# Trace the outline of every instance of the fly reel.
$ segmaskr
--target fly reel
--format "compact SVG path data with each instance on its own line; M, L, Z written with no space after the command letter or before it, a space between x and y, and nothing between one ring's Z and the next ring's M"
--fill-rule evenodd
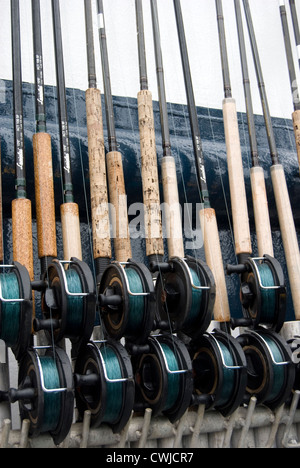
M258 404L262 403L273 410L277 408L287 401L291 394L293 389L295 378L295 366L292 360L292 353L289 347L277 333L261 328L255 331L250 330L246 333L239 336L238 339L244 351L247 361L247 386L246 391L251 396L256 396Z
M7 392L0 392L0 401L9 401L12 403L19 402L20 414L22 420L27 419L31 422L29 432L32 437L36 437L43 433L49 432L57 446L66 438L70 430L73 418L74 400L73 378L71 365L67 355L63 350L59 348L45 347L46 351L44 355L40 355L37 348L29 349L25 354L20 362L19 368L18 389L11 389Z
M163 413L173 423L179 419L185 412L190 405L193 391L192 365L190 357L186 347L176 336L163 335L149 337L148 342L148 351L144 354L133 356L133 364L136 384L137 400L137 407L152 408L153 416Z
M91 423L94 427L98 427L103 423L107 423L113 428L114 432L120 432L128 422L134 405L135 392L132 368L130 358L124 347L119 342L111 341L90 342L82 349L77 358L75 366L75 374L74 374L76 394L76 401L79 414L83 417L84 412L88 409L91 413Z
M101 308L101 313L105 329L109 337L118 340L123 337L137 344L144 343L152 330L155 316L155 308L153 280L149 271L144 265L130 261L126 263L113 262L104 272L100 283L99 292L99 300Z
M286 289L284 275L281 266L278 261L269 255L258 258L248 258L240 270L242 274L240 295L244 313L252 322L254 329L260 325L264 325L276 332L280 331L284 323L286 311ZM228 266L227 270L229 274L238 271L235 266Z
M188 336L195 339L207 330L212 319L213 309L215 301L215 282L212 273L207 265L200 260L196 260L190 256L185 259L175 257L171 259L167 265L167 268L157 266L159 273L156 282L155 292L158 311L161 320L166 320L171 323L173 333L181 331Z
M10 270L0 274L0 339L4 341L8 347L11 347L16 359L19 360L30 345L32 326L32 292L29 274L25 267L16 262L12 265L1 265L0 268Z
M207 408L213 407L219 411L222 415L227 416L231 414L242 404L245 394L247 379L246 367L247 363L243 350L237 341L228 334L218 330L214 330L211 334L204 334L197 342L192 345L194 351L193 358L194 385L196 395L204 397L207 396Z
M44 276L44 283L46 286L42 293L42 311L45 319L40 320L35 318L34 325L35 331L44 330L49 334L49 339L53 336L56 343L65 338L69 338L73 344L79 346L85 343L89 340L92 333L95 321L95 307L96 297L94 281L92 274L87 264L77 259L71 259L70 262L55 260L51 263ZM68 268L64 269L67 264Z

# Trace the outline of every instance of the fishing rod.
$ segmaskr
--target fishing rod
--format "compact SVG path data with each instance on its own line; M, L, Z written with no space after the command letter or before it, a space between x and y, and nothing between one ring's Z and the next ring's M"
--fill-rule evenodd
M280 0L280 13L283 31L284 40L287 60L289 74L294 111L292 115L293 124L295 137L297 154L298 158L299 167L300 169L300 98L295 69L293 56L291 43L289 31L286 8L284 2Z
M295 226L285 175L283 167L280 163L275 138L268 102L258 50L255 35L250 8L247 0L243 0L254 62L265 122L272 165L270 170L278 215L286 260L296 319L300 320L300 259L299 248Z
M247 273L243 275L245 283L241 288L241 292L243 305L247 304L249 315L256 318L253 328L240 335L238 339L246 355L248 372L247 393L251 396L255 396L258 404L262 403L272 408L280 407L290 396L295 374L291 359L291 353L283 339L275 331L279 332L282 328L285 319L286 305L286 291L284 277L280 264L273 257L273 248L269 218L268 207L263 170L259 165L258 149L247 60L241 8L239 0L235 0L235 9L246 105L252 161L251 176L251 184L256 226L260 223L266 224L262 228L258 226L257 234L260 254L259 259L249 259L247 263ZM268 282L269 286L262 288L255 283L260 280L262 286ZM260 327L261 322L264 326Z
M295 40L297 48L299 64L300 67L300 53L299 49L300 45L300 32L298 19L296 7L295 0L289 0L289 3L291 12L293 27Z
M230 323L230 313L218 229L215 211L211 208L207 183L206 181L204 156L195 100L183 19L180 0L174 0L174 4L182 63L189 113L193 142L195 161L196 166L202 206L200 213L201 226L204 233L204 245L206 257L216 279L217 300L214 309L214 319L220 323L220 327L225 326L225 331L216 330L211 334L205 334L193 342L191 346L194 351L193 365L195 376L196 390L202 395L208 395L206 407L213 406L225 414L230 414L241 404L245 391L245 358L238 343L228 335L226 324ZM208 371L212 371L212 361L218 364L213 367L215 371L210 381L211 386L203 383ZM225 383L232 389L225 399L222 393L222 387ZM231 372L227 372L227 368L224 364L230 355L231 364L227 362L231 368Z

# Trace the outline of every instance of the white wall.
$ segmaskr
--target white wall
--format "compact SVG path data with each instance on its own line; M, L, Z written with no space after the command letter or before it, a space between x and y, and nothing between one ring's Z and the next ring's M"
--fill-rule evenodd
M223 88L215 5L215 0L181 0L197 105L206 107L221 108L223 96ZM268 96L271 114L277 117L290 118L293 110L280 16L278 0L249 0L251 8ZM135 10L135 0L103 0L110 62L112 91L114 95L136 97L139 87ZM87 86L87 78L84 12L84 0L60 0L63 32L66 86L85 90ZM186 103L174 11L172 0L158 0L159 15L167 97L170 102L179 103ZM237 101L238 111L245 111L244 98L233 0L224 0L223 2L233 94ZM56 85L53 45L51 9L51 0L41 0L45 73L45 82L49 85ZM34 81L32 54L31 16L31 0L21 0L22 54L23 80L29 82ZM1 66L0 79L11 79L10 0L0 0L1 21L0 36L0 62ZM143 0L149 84L154 99L158 100L151 20L150 0ZM248 39L249 67L251 75L255 113L262 114ZM96 0L92 0L94 10L95 40L98 70L98 87L103 90L99 43L97 33ZM285 0L289 19L291 23L288 0ZM294 47L294 38L291 24L291 40ZM297 5L300 21L300 0ZM298 73L298 61L296 67Z

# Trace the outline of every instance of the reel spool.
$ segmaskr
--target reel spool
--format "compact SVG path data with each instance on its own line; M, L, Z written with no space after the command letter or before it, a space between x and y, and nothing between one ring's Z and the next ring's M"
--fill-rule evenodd
M280 331L284 323L286 312L286 288L284 275L281 266L278 261L269 255L263 257L255 258L250 258L245 262L240 293L241 301L245 316L251 320L254 328L256 328L260 325L264 325L276 332ZM234 269L234 267L229 267L230 274Z
M144 354L133 357L133 362L138 402L137 407L148 407L152 409L153 416L162 413L173 423L180 419L190 405L193 391L192 363L186 347L176 336L163 335L149 337L148 342L149 350Z
M12 403L19 402L20 415L22 420L27 419L31 422L29 432L32 437L36 437L43 433L49 432L57 446L66 438L70 430L73 418L74 401L73 378L71 365L67 355L63 350L59 348L45 347L46 351L44 355L39 355L38 350L43 348L29 349L20 361L18 383L18 389L11 389L7 392L0 392L0 401L9 401Z
M55 343L59 342L62 338L69 338L74 345L80 346L88 341L92 333L95 321L95 310L96 296L93 276L87 264L77 259L72 258L70 262L55 260L50 264L44 276L44 281L47 286L44 290L42 296L42 311L45 318L41 320L35 318L34 325L35 331L44 330L49 334L49 337L52 341L52 333ZM69 266L65 270L65 265Z
M258 404L262 403L273 410L279 407L288 400L292 392L295 379L295 366L292 360L292 354L290 348L279 335L269 330L260 328L256 331L250 330L246 333L239 336L238 340L241 344L247 360L247 386L246 390L250 397L255 396Z
M99 427L101 423L106 423L110 425L116 433L121 431L127 423L131 415L134 403L135 392L132 368L130 358L126 350L120 343L109 340L110 341L90 342L82 349L76 360L74 377L75 381L76 397L76 401L79 414L83 417L84 412L88 409L91 413L91 424L95 427Z
M99 292L99 300L101 308L101 313L106 332L113 339L118 340L123 337L137 344L144 343L152 330L155 316L155 308L153 280L149 271L144 265L130 261L126 263L113 262L104 272L100 283Z
M196 395L204 397L207 396L207 408L215 408L224 416L230 415L242 404L245 394L247 381L246 360L243 350L237 341L228 334L215 329L212 333L203 335L193 346L194 354L192 359L194 376L194 387Z
M209 326L212 319L215 300L215 282L212 273L207 265L203 262L190 257L184 259L175 257L169 261L167 269L158 267L159 273L156 282L155 290L158 312L161 320L171 321L172 331L175 332L181 331L188 336L195 339L203 334Z
M19 360L30 345L32 326L32 292L29 274L26 268L15 261L13 265L0 265L0 269L9 269L9 272L4 272L0 274L0 339L4 341L8 347L11 347L16 359Z

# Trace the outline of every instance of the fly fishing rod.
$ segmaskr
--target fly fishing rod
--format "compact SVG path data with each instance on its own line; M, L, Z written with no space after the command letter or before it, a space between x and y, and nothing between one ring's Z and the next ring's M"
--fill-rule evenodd
M295 0L289 0L289 3L291 12L293 27L295 40L298 54L299 65L300 67L300 34L299 23L297 13Z
M247 263L248 270L244 277L245 282L241 287L242 302L246 306L251 317L256 319L254 329L247 331L237 338L245 353L248 366L247 393L251 396L255 396L258 403L263 403L273 408L279 407L286 402L290 395L294 379L294 368L291 361L291 353L283 339L275 331L280 331L285 320L286 304L286 291L283 273L279 264L273 257L273 248L270 225L267 221L269 217L263 169L259 166L258 150L251 93L241 9L239 0L235 0L235 9L246 105L252 161L253 165L251 169L251 182L255 219L256 225L264 222L263 230L258 226L257 234L259 247L261 254L259 260L249 259ZM257 283L259 277L262 285L267 280L271 286L262 289ZM262 322L265 327L258 327ZM254 274L257 269L259 274Z
M291 205L283 166L280 164L270 112L267 97L259 55L255 35L249 4L247 0L243 0L244 7L251 44L257 79L262 105L266 128L268 141L272 163L271 169L270 169L277 210L287 265L296 319L300 320L300 259L299 248Z
M293 102L294 111L292 115L296 145L299 167L300 169L300 98L295 69L293 56L291 43L289 31L286 8L284 2L280 0L280 13L283 31L284 41L285 45L288 68Z
M224 331L214 330L212 334L205 334L193 342L191 346L194 352L193 366L196 392L202 395L207 395L206 407L213 406L224 413L230 414L242 403L245 392L245 358L239 344L227 334L230 315L222 255L215 211L211 208L205 170L205 163L200 130L194 96L192 79L180 0L174 0L174 4L182 63L189 113L193 142L194 152L202 209L199 214L204 235L204 245L206 257L216 279L217 300L214 309L214 319L220 323L220 328L225 327ZM231 391L225 396L222 389L226 385ZM209 383L206 374L210 371L211 377Z
M118 145L115 126L114 111L111 87L107 42L103 4L102 0L98 0L98 18L99 38L102 61L102 66L105 101L109 151L106 155L110 202L114 208L114 215L112 220L115 230L114 247L116 260L103 273L99 288L99 299L104 326L109 337L119 340L123 337L134 344L143 344L151 332L154 322L155 309L153 280L150 272L144 265L131 260L132 252L128 221L127 206L122 156L118 149Z

